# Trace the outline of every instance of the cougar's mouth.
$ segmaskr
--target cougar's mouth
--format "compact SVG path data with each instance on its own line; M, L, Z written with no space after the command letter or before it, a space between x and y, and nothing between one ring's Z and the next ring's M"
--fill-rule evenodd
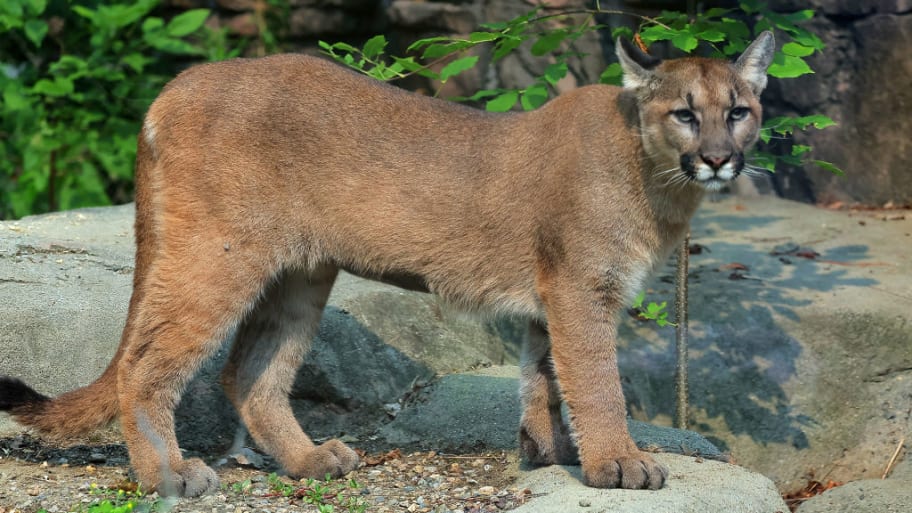
M739 176L744 164L743 156L739 153L722 156L695 155L686 154L681 156L680 162L682 171L692 181L711 191L718 191L725 185Z

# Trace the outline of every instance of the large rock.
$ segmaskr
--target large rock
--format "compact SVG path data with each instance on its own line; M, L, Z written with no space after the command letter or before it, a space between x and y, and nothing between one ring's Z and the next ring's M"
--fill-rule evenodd
M907 86L912 80L912 60L905 49L912 45L912 4L907 0L887 0L875 2L857 2L849 0L777 0L772 6L788 11L814 7L819 14L808 26L828 45L824 51L807 59L816 74L785 80L773 80L765 96L769 115L793 114L804 115L823 113L834 119L839 126L798 136L797 141L814 147L814 158L830 161L846 170L846 176L838 177L819 169L784 170L773 177L779 192L787 196L807 201L856 201L869 204L912 203L912 185L905 175L912 162L912 154L904 149L908 144L906 135L912 130L912 90Z
M45 394L55 395L88 383L101 373L117 347L131 290L133 250L132 231L133 207L129 206L71 211L0 223L0 350L0 374L19 376ZM319 436L374 428L377 421L386 417L383 405L397 402L402 396L438 373L453 372L481 365L516 363L521 332L508 321L480 320L452 310L430 295L407 291L341 274L333 292L319 334L300 374L291 398L303 424ZM178 411L179 434L185 446L206 451L229 444L238 420L216 381L228 349L223 348L190 385ZM0 433L20 429L7 419L0 419ZM349 424L371 418L373 423L357 426Z
M427 450L463 451L481 448L513 449L517 447L520 415L520 404L518 394L518 366L496 366L488 368L445 376L431 386L427 394L417 397L390 423L382 427L378 433L389 445ZM694 432L653 425L629 419L628 424L631 434L640 447L648 450L693 455L723 460L729 458L704 437Z
M912 219L889 212L854 213L824 210L794 202L765 198L706 202L692 225L693 242L706 247L699 255L691 255L690 286L690 426L731 452L736 462L771 477L784 491L802 488L809 474L839 481L877 477L900 439L912 435L912 342L909 304L912 299L912 261L908 256ZM671 423L674 366L673 329L642 325L631 319L622 325L620 358L630 410L635 418L665 424ZM671 266L650 288L648 298L672 301Z
M656 491L630 490L598 490L582 485L580 468L555 466L540 468L521 476L517 485L542 495L513 510L518 513L610 512L627 513L735 512L740 513L786 513L788 509L773 484L768 478L732 464L672 454L656 454L655 458L668 467L670 474L665 487Z

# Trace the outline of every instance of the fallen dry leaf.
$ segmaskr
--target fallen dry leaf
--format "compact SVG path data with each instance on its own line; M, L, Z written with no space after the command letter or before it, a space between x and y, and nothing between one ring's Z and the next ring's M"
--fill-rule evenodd
M374 466L381 465L393 460L397 460L402 458L401 450L397 448L380 455L372 455L368 456L363 450L356 450L359 456L364 462L366 466Z
M800 257L808 259L814 259L821 255L815 251L808 249L804 250L800 250L794 253L794 255Z
M789 507L790 511L795 512L802 502L833 488L840 486L844 484L830 480L825 483L811 479L804 488L794 492L783 494L783 499Z

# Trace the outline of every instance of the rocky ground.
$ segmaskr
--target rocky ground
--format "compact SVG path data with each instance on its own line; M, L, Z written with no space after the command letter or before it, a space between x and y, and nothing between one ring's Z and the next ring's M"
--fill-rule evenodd
M275 474L276 469L269 459L249 449L214 462L222 484L220 491L200 498L171 501L160 498L155 494L136 499L136 483L129 478L125 445L110 443L64 447L48 444L27 435L0 439L0 513L107 511L89 509L106 501L123 504L132 497L137 503L136 510L156 504L155 511L233 513L253 512L330 511L325 507L330 504L335 512L486 512L512 509L533 498L531 491L514 487L517 466L514 453L501 451L466 455L439 454L431 451L404 453L398 450L363 455L361 467L341 480L327 483L299 481Z
M452 487L471 500L485 485L514 495L527 488L533 493L516 511L565 511L566 504L590 503L579 511L668 512L689 511L768 512L787 509L778 493L800 491L812 480L845 484L801 503L801 511L908 512L912 497L908 444L912 437L912 355L909 336L912 274L908 255L912 218L906 209L819 208L770 198L741 198L705 203L693 223L690 283L690 426L699 433L662 430L671 420L674 370L673 330L626 319L620 332L619 357L630 414L640 421L635 439L646 447L692 455L697 442L731 454L743 467L685 456L658 455L673 471L667 487L658 492L594 491L580 486L577 467L555 467L531 471L510 463L519 474L515 484L476 477ZM478 320L453 311L432 297L343 276L335 288L315 346L291 397L304 429L316 437L348 435L374 456L400 447L407 461L412 452L478 457L515 453L518 424L517 343L522 331L508 322ZM116 346L129 296L132 267L132 208L126 206L66 212L0 223L0 374L16 375L50 396L85 384L102 372ZM217 385L222 352L188 388L177 414L181 446L216 459L230 444L238 420ZM60 457L16 463L25 456L10 451L0 463L0 506L31 504L33 511L54 487L38 488L42 481L81 472L90 464L103 472L116 461L58 463ZM269 468L251 470L227 464L222 470L225 483L245 483L270 495ZM648 300L662 301L673 297L671 262L648 288ZM423 488L411 503L397 497L396 511L430 506ZM74 489L61 484L59 510L88 478L73 474ZM14 441L22 429L0 416L0 435ZM247 501L232 489L211 501ZM356 478L370 490L370 468ZM443 508L477 506L443 501ZM881 480L890 459L896 470ZM374 435L386 445L370 445ZM447 465L415 462L439 469Z

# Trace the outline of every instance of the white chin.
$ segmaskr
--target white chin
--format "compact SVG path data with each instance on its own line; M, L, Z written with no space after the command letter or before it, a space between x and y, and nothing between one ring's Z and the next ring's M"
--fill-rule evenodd
M709 191L715 192L721 190L727 182L716 178L711 178L711 179L699 181L699 184Z

